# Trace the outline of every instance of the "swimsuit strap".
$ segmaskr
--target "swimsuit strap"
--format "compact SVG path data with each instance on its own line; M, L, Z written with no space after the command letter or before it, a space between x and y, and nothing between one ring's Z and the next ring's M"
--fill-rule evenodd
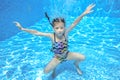
M54 34L54 42L56 42L55 33Z
M55 33L54 34L54 42L56 42ZM65 41L67 41L64 33L63 35L65 39Z

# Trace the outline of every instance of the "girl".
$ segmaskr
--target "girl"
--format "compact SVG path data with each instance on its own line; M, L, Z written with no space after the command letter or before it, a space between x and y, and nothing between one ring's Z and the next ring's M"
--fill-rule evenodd
M67 60L75 60L74 64L76 67L76 69L78 73L79 74L81 75L82 73L79 67L79 62L84 60L85 58L86 57L82 54L73 52L69 52L68 49L68 44L67 46L68 39L67 37L69 32L75 27L86 14L93 12L92 8L96 5L94 4L90 4L82 14L70 25L71 26L66 29L65 26L65 20L62 18L57 18L53 19L52 23L51 23L47 14L45 12L47 19L48 17L48 19L54 30L54 33L45 33L34 30L28 29L22 27L19 22L14 22L15 24L19 29L30 33L33 34L40 36L45 36L50 38L52 42L52 52L54 53L54 57L53 58L47 65L44 70L44 73L47 73L53 70L53 71L52 75L55 76L55 70L56 66L62 62L62 61Z

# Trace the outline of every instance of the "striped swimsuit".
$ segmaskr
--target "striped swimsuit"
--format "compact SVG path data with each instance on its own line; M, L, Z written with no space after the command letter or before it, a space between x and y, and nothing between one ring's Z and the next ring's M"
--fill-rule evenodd
M61 61L63 61L67 58L68 52L69 54L67 41L64 35L65 40L63 41L56 42L55 33L54 35L54 42L52 46L52 52L56 53L55 54L55 57Z

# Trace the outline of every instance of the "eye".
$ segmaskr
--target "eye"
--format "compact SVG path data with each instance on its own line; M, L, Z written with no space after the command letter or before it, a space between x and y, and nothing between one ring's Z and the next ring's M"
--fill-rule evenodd
M54 28L57 29L58 29L58 27Z
M64 27L61 27L62 30Z

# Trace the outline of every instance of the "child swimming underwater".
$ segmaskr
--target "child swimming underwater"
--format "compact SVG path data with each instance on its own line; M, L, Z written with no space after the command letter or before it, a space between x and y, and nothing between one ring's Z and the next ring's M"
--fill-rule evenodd
M53 75L54 77L55 73L55 70L56 66L62 62L62 61L67 60L75 60L74 64L76 67L76 69L79 75L80 74L81 76L82 72L79 67L79 64L81 60L82 62L85 58L85 56L84 55L79 53L71 52L68 50L68 44L67 44L69 39L68 38L68 34L80 21L86 14L93 12L92 8L96 5L94 4L90 4L83 13L79 16L78 17L70 26L71 27L65 28L65 22L64 18L57 18L53 19L52 23L51 23L47 14L46 15L46 16L48 19L54 30L54 33L46 33L40 32L36 30L27 29L22 27L19 22L14 21L16 22L14 22L15 24L19 29L30 33L33 34L40 36L45 36L50 38L52 42L52 52L54 53L54 57L53 58L47 65L44 70L44 73L48 73L53 70L52 76Z

